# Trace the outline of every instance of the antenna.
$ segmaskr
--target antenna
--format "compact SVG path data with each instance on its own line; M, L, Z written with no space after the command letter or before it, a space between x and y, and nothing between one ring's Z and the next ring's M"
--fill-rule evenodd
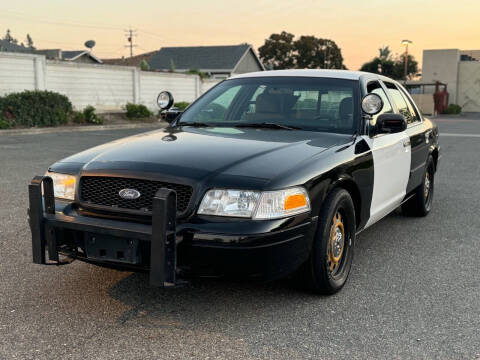
M138 46L133 44L133 38L137 36L136 32L137 31L130 28L129 30L125 30L125 35L127 38L128 45L125 45L125 47L130 48L130 57L133 57L133 48Z
M91 50L96 44L97 43L93 40L89 40L85 42L84 45L86 47L91 51Z

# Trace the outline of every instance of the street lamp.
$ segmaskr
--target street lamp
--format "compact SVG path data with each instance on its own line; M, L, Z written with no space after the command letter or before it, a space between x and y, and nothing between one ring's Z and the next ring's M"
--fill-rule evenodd
M408 46L413 43L412 41L408 40L402 40L401 44L405 46L404 69L404 77L405 83L407 79L408 67Z

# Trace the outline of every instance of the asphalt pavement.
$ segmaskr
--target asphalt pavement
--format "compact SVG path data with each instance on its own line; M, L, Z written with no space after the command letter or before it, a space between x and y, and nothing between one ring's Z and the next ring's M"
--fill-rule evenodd
M256 283L207 279L194 280L186 287L167 290L149 288L147 275L110 270L79 262L63 266L32 265L30 232L27 222L27 185L34 175L41 174L55 161L89 147L142 131L138 129L0 136L0 359L318 359L480 359L480 118L474 117L437 118L441 133L442 158L435 182L435 195L432 213L424 218L406 218L397 211L360 234L350 278L343 290L332 297L316 296L296 289L288 282Z

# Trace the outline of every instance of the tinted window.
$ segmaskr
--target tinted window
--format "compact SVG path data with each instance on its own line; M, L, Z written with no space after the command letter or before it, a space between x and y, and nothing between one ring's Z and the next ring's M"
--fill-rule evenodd
M397 108L400 114L404 115L405 119L406 119L408 124L412 123L418 120L417 116L412 106L408 102L400 90L392 83L385 82L386 87L387 86L389 93Z
M408 96L406 91L405 88L401 87L399 87L400 90L406 101L409 108L410 113L413 115L414 119L413 121L421 121L421 119L412 102L411 98Z
M335 79L300 77L254 77L228 80L215 87L188 108L181 118L180 123L197 122L204 122L216 126L233 126L251 123L273 122L281 125L294 126L306 130L345 133L352 133L356 130L358 122L358 81Z

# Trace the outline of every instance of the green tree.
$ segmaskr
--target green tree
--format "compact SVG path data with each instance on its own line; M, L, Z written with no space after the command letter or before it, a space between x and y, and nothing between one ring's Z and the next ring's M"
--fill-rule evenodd
M394 64L394 73L392 77L397 80L404 79L405 75L405 54L401 54L397 59ZM415 76L418 72L418 63L414 58L412 55L408 55L407 74L407 79L409 79Z
M18 40L14 38L11 34L11 33L10 29L7 29L6 33L3 39L10 43L17 44L18 42Z
M405 55L403 54L394 58L391 56L390 47L386 46L379 49L379 55L368 62L363 64L359 70L374 73L381 74L394 79L399 80L404 79L404 63ZM407 79L415 76L418 72L418 62L409 54L408 59Z
M379 58L385 60L387 60L391 59L391 51L388 45L383 47L379 48Z
M28 48L35 49L33 40L30 35L31 34L27 34L26 37L26 43Z
M272 34L259 49L259 54L261 59L267 68L272 69L307 68L344 69L343 58L341 54L341 50L333 40L318 38L314 36L302 36L294 41L294 35L284 31L279 34Z
M141 70L146 71L150 70L150 66L146 60L144 59L143 59L140 64L140 66Z
M334 41L329 39L316 38L315 36L302 36L294 42L296 65L297 68L304 68L339 69L346 69L343 63L343 59L340 49Z
M258 49L260 58L267 68L276 70L279 69L286 69L294 67L294 50L293 43L294 35L283 31L279 34L271 34L269 38L265 40L265 44Z

